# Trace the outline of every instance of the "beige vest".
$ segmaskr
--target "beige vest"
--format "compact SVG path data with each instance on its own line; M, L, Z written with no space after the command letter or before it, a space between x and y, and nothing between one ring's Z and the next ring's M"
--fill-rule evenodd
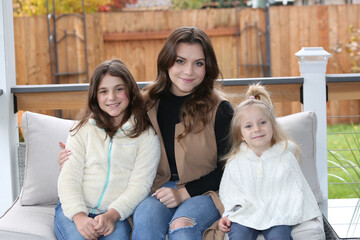
M217 167L217 149L214 128L216 112L219 105L224 99L219 97L214 109L210 114L211 120L200 133L190 133L181 139L181 143L176 139L184 130L184 124L181 122L175 126L175 139L174 144L176 164L179 177L178 187L183 187L185 183L190 182L208 174ZM157 120L157 113L159 102L158 100L148 111L148 115L153 127L159 136L161 145L161 157L155 180L152 189L152 193L159 188L165 183L170 180L171 173L160 129ZM204 239L222 239L224 235L222 232L217 229L217 222L204 233ZM205 193L211 196L221 216L224 210L217 193L212 191Z
M217 167L217 150L214 127L216 111L222 99L219 99L214 109L210 114L211 120L202 131L195 133L189 133L178 142L177 138L184 130L184 126L182 122L175 125L175 136L174 145L176 164L179 177L179 187L183 186L185 183L190 182L208 174ZM157 112L159 101L157 101L152 108L148 111L148 115L152 124L160 139L162 152L157 174L152 190L156 190L170 179L170 169L163 141L157 119Z

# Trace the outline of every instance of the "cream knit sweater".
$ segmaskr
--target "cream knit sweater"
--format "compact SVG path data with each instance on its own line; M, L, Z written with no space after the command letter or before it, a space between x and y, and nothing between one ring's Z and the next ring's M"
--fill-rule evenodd
M286 144L283 142L273 146L262 154L261 158L257 157L253 151L247 147L246 143L242 143L240 147L240 152L230 161L226 165L219 190L220 198L225 208L225 212L223 216L229 216L230 221L258 230L264 230L277 225L295 225L317 217L321 215L315 198L300 168L294 155L294 145L288 141L288 147L285 151Z
M111 208L117 211L121 216L120 220L124 220L132 214L136 206L149 194L157 169L160 157L160 145L159 140L152 128L144 132L138 138L131 138L125 135L123 131L128 131L132 126L132 120L130 120L123 125L123 130L118 131L112 140L106 134L104 130L99 128L95 125L94 120L90 119L76 134L70 133L67 142L67 148L71 150L71 154L68 161L64 165L60 173L58 181L58 189L59 197L65 216L72 220L74 215L80 212L88 213L91 212L98 214L106 211Z

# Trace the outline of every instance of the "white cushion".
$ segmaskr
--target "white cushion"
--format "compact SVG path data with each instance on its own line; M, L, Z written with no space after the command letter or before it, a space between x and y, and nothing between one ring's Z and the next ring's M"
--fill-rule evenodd
M74 121L70 120L66 120L46 115L29 112L25 112L22 117L22 124L26 146L25 167L25 173L23 187L20 196L20 203L25 206L29 205L48 204L54 204L58 201L57 182L59 173L58 154L60 150L59 145L59 141L65 142L69 133L70 128L74 125Z
M280 125L292 138L298 145L300 149L301 153L300 158L300 166L305 177L310 186L315 197L319 204L323 199L323 197L318 179L316 164L316 140L317 122L316 113L309 111L305 112L301 112L289 115L282 117L276 119Z
M13 205L6 213L5 215L0 218L0 239L13 240L57 240L54 232L54 217L55 209L56 205L30 206L20 206L19 198Z
M322 216L317 218L313 219L294 226L293 227L291 234L294 240L324 240L325 238L324 228Z

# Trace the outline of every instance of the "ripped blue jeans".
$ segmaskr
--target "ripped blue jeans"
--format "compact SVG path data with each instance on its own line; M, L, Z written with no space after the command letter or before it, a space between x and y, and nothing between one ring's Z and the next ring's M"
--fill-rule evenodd
M155 240L165 239L167 233L169 240L201 240L205 230L211 226L214 222L220 218L220 215L213 202L210 196L204 195L200 195L188 199L175 208L168 208L164 205L155 197L150 196L143 200L134 211L133 218L134 227L133 229L132 240ZM188 222L190 226L174 229L171 226L172 223L179 220ZM176 188L176 182L170 181L163 185L163 187L167 187Z

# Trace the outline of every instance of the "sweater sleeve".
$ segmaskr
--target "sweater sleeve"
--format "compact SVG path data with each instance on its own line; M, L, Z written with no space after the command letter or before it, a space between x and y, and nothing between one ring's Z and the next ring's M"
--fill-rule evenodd
M219 186L223 172L223 165L222 161L219 161L221 157L225 155L230 150L229 135L230 128L231 122L233 115L233 109L231 105L228 101L222 101L219 106L216 113L214 129L217 147L217 157L218 159L217 168L208 174L198 179L188 183L185 186L188 192L191 197L195 196L200 195L210 190L217 191L219 188Z
M84 197L82 193L82 181L84 172L85 156L85 147L83 143L79 132L73 136L70 134L68 137L66 144L67 148L70 149L72 154L69 156L69 160L65 162L59 176L58 181L58 193L59 197L65 216L71 220L75 214L82 212L88 215L88 209L87 209Z
M117 211L121 216L120 220L124 220L130 216L133 212L136 207L149 193L154 179L156 175L157 168L160 160L161 151L160 150L160 142L158 137L151 128L148 132L144 132L139 138L139 145L136 158L134 167L131 173L128 185L123 193L114 202L110 204L109 209L111 208Z
M232 199L237 196L238 196L237 192L239 188L237 187L242 185L242 183L233 177L233 170L236 169L234 166L229 166L233 164L228 164L225 168L221 181L219 189L219 196L222 203L224 207L224 212L222 216L224 217L229 215L233 212L234 212L236 205L235 201Z

